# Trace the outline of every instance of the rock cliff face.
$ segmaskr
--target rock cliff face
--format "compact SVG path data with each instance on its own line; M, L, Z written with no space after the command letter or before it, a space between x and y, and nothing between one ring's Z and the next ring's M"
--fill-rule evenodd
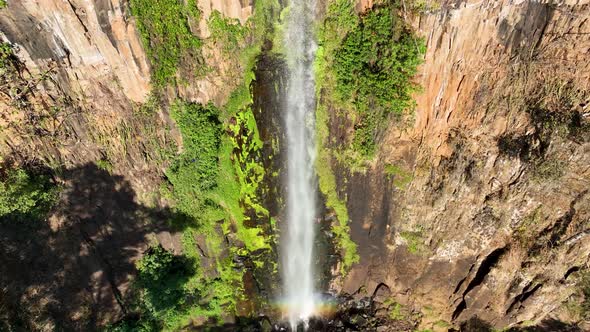
M589 266L590 244L590 0L541 1L503 0L448 0L426 2L433 5L420 15L404 13L427 43L427 52L416 80L423 88L416 96L415 120L393 122L380 137L378 155L365 172L350 172L335 163L339 194L347 202L353 239L361 259L345 277L336 277L335 290L360 297L372 296L376 304L399 303L410 316L418 312L422 327L445 330L477 317L497 327L539 323L552 319L574 322L581 320L568 309L577 302L579 272ZM58 208L46 224L23 231L20 225L0 224L0 319L19 322L24 330L92 330L123 318L127 309L121 299L129 288L136 262L151 241L157 241L178 254L182 249L181 239L163 221L172 213L163 202L152 197L166 165L159 152L183 144L166 107L176 97L203 103L224 104L242 79L238 54L226 55L212 38L207 21L214 10L244 23L253 12L253 3L235 0L198 1L202 16L189 28L204 40L203 57L210 72L162 92L163 106L146 115L140 105L150 104L152 69L127 0L7 0L8 6L0 10L0 39L16 46L22 73L2 87L0 110L0 156L65 169L59 178L64 188ZM257 122L276 126L276 120L260 111L266 103L281 99L263 90L278 89L271 72L254 89ZM262 127L265 153L275 154L272 133ZM358 1L358 11L370 9L374 1ZM97 168L97 161L108 162L108 167ZM413 328L399 320L400 329Z
M56 126L47 134L59 142L22 135L22 128L15 129L5 124L29 117L22 109L14 115L14 108L3 105L4 127L2 150L4 155L13 153L36 157L50 163L72 166L100 159L108 153L113 164L122 163L120 170L140 182L142 175L133 175L134 170L148 171L152 168L142 155L151 153L139 144L124 144L129 131L143 132L146 128L133 116L138 104L146 102L151 91L149 61L141 41L134 18L130 16L128 0L65 1L57 0L28 1L8 1L8 6L2 10L0 17L1 38L17 47L17 55L27 70L23 79L30 90L29 103L55 107L59 112L45 116L64 125ZM224 103L239 79L239 64L223 57L217 44L204 42L205 64L214 69L205 77L167 92L168 98L179 96L204 103L213 101L218 105ZM217 9L222 15L245 21L253 10L250 4L243 5L238 1L204 1L199 3L202 13L200 20L192 29L194 33L205 39L209 36L207 21L212 11ZM161 114L160 126L170 125L167 115ZM162 140L163 131L156 131L157 140Z
M577 289L575 272L588 266L590 250L589 214L590 156L589 106L590 6L589 1L538 2L534 1L445 1L440 8L415 18L415 25L427 41L427 52L417 80L424 90L416 94L415 126L392 125L384 136L377 162L364 174L341 175L349 178L348 183L341 181L342 194L347 196L353 239L359 246L360 262L348 276L343 286L344 291L360 295L389 294L399 302L422 313L424 328L439 319L456 324L476 316L499 327L559 318L574 320L564 309ZM392 165L413 175L409 185L399 181L399 175L386 171Z
M6 8L0 9L0 39L13 45L20 72L2 86L0 150L2 161L11 160L28 165L50 167L61 170L57 177L63 188L58 205L47 224L26 226L7 223L1 224L0 321L0 330L9 327L25 330L70 330L89 331L121 319L128 311L121 299L126 293L135 270L135 263L150 243L156 240L176 253L183 251L179 236L164 223L171 213L154 195L162 179L162 173L166 165L161 153L175 153L174 149L182 143L169 115L166 104L177 97L204 103L211 101L219 105L226 102L230 93L241 78L240 64L223 56L219 46L210 40L207 21L213 10L244 22L252 12L251 4L228 0L199 1L200 21L190 29L204 40L203 51L206 65L214 70L188 84L166 89L160 97L164 102L152 112L144 112L141 105L150 105L151 83L151 65L127 0L8 0Z

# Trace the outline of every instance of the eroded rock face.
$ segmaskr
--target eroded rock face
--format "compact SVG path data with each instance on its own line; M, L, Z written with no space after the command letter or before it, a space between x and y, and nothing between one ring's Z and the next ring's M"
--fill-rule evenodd
M425 328L440 320L457 327L468 324L476 316L498 327L529 321L536 323L552 318L568 319L561 305L575 290L576 271L587 265L590 248L589 218L590 148L588 133L588 90L590 82L590 2L569 0L554 4L532 1L456 1L443 1L440 9L420 16L414 23L427 41L428 51L418 79L424 92L417 94L416 121L412 129L393 124L386 134L376 163L364 174L340 174L339 186L349 205L353 240L358 244L361 259L337 290L354 295L358 301L343 302L339 319L317 322L317 327L336 331L373 328L412 329L405 318L391 324L392 298L410 315L419 313ZM162 225L145 224L146 218L166 213L138 202L157 183L161 168L145 155L150 139L180 141L177 132L168 137L163 128L172 124L165 110L159 113L154 137L147 134L144 121L133 116L138 103L145 102L151 90L149 64L126 0L8 0L9 7L0 11L0 37L18 46L18 53L33 80L50 71L51 79L40 84L33 100L38 103L62 100L64 125L51 135L29 137L3 132L2 154L29 155L67 168L62 216L56 216L50 224L22 235L10 224L0 230L0 264L7 269L0 272L0 304L18 318L18 307L36 305L42 313L31 328L52 330L60 321L66 329L87 330L122 318L126 307L117 300L126 289L133 266L153 234L166 248L180 252L179 239ZM224 55L214 44L206 43L202 52L212 72L205 77L164 93L170 98L178 96L195 101L223 104L239 80L240 64ZM206 21L213 9L244 22L252 12L252 3L234 0L199 1L203 14L194 32L206 39L209 35ZM401 185L383 171L385 164L398 165L414 175L411 184ZM86 165L106 156L106 146L117 175ZM379 306L356 308L368 298ZM268 320L255 323L265 329L274 328ZM361 1L358 10L369 8L373 1ZM139 140L133 144L125 144L130 137Z
M339 183L347 194L353 240L358 244L361 261L347 277L342 289L348 293L370 294L382 283L391 289L393 298L422 313L424 327L439 319L456 324L476 316L500 328L527 321L538 322L549 317L568 319L561 307L575 291L574 276L570 272L587 265L590 252L590 193L590 133L589 129L590 45L590 1L565 1L555 4L527 1L447 1L437 11L424 14L414 23L427 41L427 52L418 79L424 91L417 94L416 121L413 129L392 125L383 142L376 163L364 174L348 174L348 184ZM385 164L396 165L414 174L410 185L395 185L395 175L384 175Z
M138 189L143 190L147 183L143 183L139 171L150 172L158 170L141 156L149 152L140 144L127 144L130 135L148 136L140 131L145 128L134 114L141 104L145 103L152 90L150 82L150 64L127 0L26 0L8 2L8 6L0 11L0 39L13 45L25 71L23 84L29 87L32 96L28 96L28 103L58 109L57 114L46 115L61 124L45 137L36 133L27 136L20 131L5 126L6 122L18 121L29 116L21 107L14 107L11 100L0 105L1 123L5 130L0 148L3 155L34 155L48 164L59 164L67 167L80 165L103 158L107 155L119 170L131 178L133 185L139 183ZM242 68L237 54L230 56L222 52L221 45L209 41L208 20L213 10L219 10L224 17L236 18L244 24L252 12L252 4L230 0L198 1L202 14L199 22L192 27L193 33L204 39L203 52L205 63L211 70L203 77L196 77L194 73L185 76L193 77L189 83L163 90L163 99L174 100L178 95L184 99L204 103L212 102L222 106L241 79ZM160 110L159 119L149 119L157 127L174 127L166 110ZM178 133L173 130L174 139L181 145ZM167 134L159 129L157 141ZM177 68L181 73L185 68Z
M21 46L21 57L27 60L26 65L29 70L44 70L53 63L58 64L62 71L64 83L68 83L75 92L83 93L95 101L99 101L103 95L99 93L99 86L118 83L125 97L135 102L143 102L149 92L149 67L135 25L129 19L126 1L114 0L79 1L74 0L62 1L57 0L35 1L12 1L0 16L0 26L4 39Z
M126 314L127 306L123 299L135 270L135 263L150 242L157 241L178 255L183 250L177 230L171 230L165 223L172 213L153 199L166 166L157 155L163 149L174 149L182 144L166 105L178 96L187 100L222 105L241 79L242 68L235 58L228 59L215 43L208 42L207 20L213 9L245 23L252 11L252 4L229 0L198 1L203 14L193 32L205 39L203 50L210 73L178 88L168 88L161 92L164 105L148 112L141 112L141 105L149 102L151 68L127 0L9 0L6 8L0 9L0 39L13 45L22 71L18 80L23 96L0 95L0 155L2 160L13 159L26 163L49 165L64 172L58 177L63 189L57 211L46 224L31 226L22 234L23 225L1 224L0 259L0 325L6 321L22 325L23 330L67 330L90 331L115 322ZM98 161L106 162L102 168L95 166ZM207 256L202 266L207 267Z

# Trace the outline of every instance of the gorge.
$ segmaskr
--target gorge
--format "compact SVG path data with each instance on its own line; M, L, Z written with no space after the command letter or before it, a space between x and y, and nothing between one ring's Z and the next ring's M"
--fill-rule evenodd
M508 331L590 331L590 0L290 0L0 0L0 331Z

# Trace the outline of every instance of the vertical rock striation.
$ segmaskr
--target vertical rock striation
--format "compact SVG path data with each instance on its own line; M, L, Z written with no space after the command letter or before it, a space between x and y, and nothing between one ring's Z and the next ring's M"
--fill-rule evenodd
M424 91L416 94L415 125L409 129L398 122L391 125L382 141L377 163L364 174L348 174L348 184L341 182L340 187L347 194L353 240L358 244L361 261L348 276L344 286L345 292L371 295L382 284L387 285L396 301L422 313L425 328L439 319L456 324L476 316L500 328L526 322L537 323L550 318L576 320L563 308L576 291L575 275L569 273L587 265L590 253L589 222L590 152L589 109L590 93L590 1L550 2L524 1L443 1L439 8L414 18L414 25L427 41L425 60L417 79ZM407 185L396 184L396 175L385 175L386 165L394 165L411 173L413 180Z

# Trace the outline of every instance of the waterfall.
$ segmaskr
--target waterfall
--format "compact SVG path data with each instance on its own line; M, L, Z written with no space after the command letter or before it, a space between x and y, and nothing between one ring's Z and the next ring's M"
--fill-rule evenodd
M313 64L317 47L314 34L315 12L316 5L315 0L291 0L284 34L284 47L289 67L289 74L287 90L287 99L283 114L287 139L287 207L287 221L281 237L281 257L283 286L288 318L293 331L301 321L306 326L309 319L314 313L316 305L314 286L313 249L315 229L317 187L314 168L315 150L315 88Z

